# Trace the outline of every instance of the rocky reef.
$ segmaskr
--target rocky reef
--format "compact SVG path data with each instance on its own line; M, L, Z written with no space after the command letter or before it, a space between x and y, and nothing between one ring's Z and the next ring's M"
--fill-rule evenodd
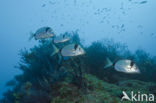
M142 50L137 50L135 54L133 54L130 52L125 44L118 43L114 43L114 41L106 39L99 41L94 42L88 47L84 46L76 31L69 34L73 40L73 42L82 45L86 52L86 54L81 56L76 57L72 57L62 58L61 64L57 61L59 61L58 55L51 56L51 54L54 50L51 40L40 40L39 45L34 47L29 50L24 49L20 53L21 57L20 61L16 67L22 71L22 74L16 76L6 84L12 88L3 94L4 96L0 103L123 103L121 100L122 96L123 96L122 91L127 91L125 92L130 93L131 91L144 93L149 94L156 94L156 83L155 85L156 79L156 58L151 56L147 53ZM112 68L104 69L104 65L106 64L106 58L109 57L113 62L117 59L127 58L130 59L135 60L141 71L141 74L129 74L121 73L116 71ZM57 47L61 47L66 45L62 43L57 45ZM131 103L130 101L124 101L124 103Z

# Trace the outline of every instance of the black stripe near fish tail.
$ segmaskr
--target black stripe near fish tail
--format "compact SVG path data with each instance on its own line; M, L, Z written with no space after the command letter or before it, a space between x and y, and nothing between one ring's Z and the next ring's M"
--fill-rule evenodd
M134 64L134 62L132 60L130 64L131 68L132 68Z
M78 47L78 44L75 44L74 47L75 51Z
M50 27L47 27L46 30L47 33L49 29L50 31Z
M113 64L113 68L115 66L116 62L114 62Z
M114 67L116 63L117 63L119 59L116 59L113 63L113 67Z
M64 33L63 38L65 38L65 34Z

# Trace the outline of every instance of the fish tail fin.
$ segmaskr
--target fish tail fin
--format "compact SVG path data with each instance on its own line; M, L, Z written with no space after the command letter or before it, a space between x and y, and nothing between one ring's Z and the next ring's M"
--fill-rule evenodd
M34 36L34 34L35 33L31 32L30 33L29 41L31 41Z
M108 68L112 66L113 65L112 61L108 58L106 58L106 66L105 64L104 68Z
M59 52L60 50L53 44L52 43L53 51L51 54L51 56L53 56Z

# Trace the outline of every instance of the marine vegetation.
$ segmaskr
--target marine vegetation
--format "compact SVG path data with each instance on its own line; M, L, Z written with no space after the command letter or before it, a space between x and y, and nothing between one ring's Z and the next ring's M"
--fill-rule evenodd
M69 33L68 32L64 34L69 34L73 43L80 45L85 50L85 54L80 56L72 57L62 57L60 63L60 59L58 55L59 51L55 54L52 52L56 52L56 48L54 48L53 43L51 39L43 40L39 40L39 45L35 46L29 50L25 49L20 51L20 55L21 59L16 67L22 71L22 74L15 76L12 80L7 83L7 86L12 87L6 92L5 92L1 103L121 103L122 91L126 91L128 92L133 91L147 93L151 93L156 95L156 57L153 57L149 54L142 50L138 50L134 53L131 53L126 45L121 43L116 43L112 40L108 39L105 39L98 41L93 42L91 45L87 46L84 45L77 32L73 32ZM108 58L114 62L120 59L129 59L135 61L140 70L140 74L129 74L116 71L111 67L105 69L104 67L106 64ZM58 47L63 47L66 45L70 44L70 40L69 42L58 44L55 45ZM124 103L132 103L129 101L124 101ZM50 55L53 53L55 55Z

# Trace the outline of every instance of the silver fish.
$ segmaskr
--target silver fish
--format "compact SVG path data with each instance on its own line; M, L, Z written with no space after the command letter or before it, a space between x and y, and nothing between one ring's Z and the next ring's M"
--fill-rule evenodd
M62 48L61 52L62 56L77 56L85 54L85 51L84 50L80 45L76 44L70 44L68 45L63 48Z
M34 36L36 40L41 39L49 38L54 36L54 34L53 30L49 27L41 27L43 28L38 29L34 35Z
M58 37L54 38L54 43L61 43L66 42L70 40L70 37L69 36L64 34L65 35L56 36Z
M140 73L140 71L134 62L130 60L120 60L116 62L114 66L115 70L120 71L118 72L132 73Z
M116 61L118 62L112 63L107 57L107 65L103 68L109 68L107 67L113 66L116 71L127 73L140 73L140 71L136 64L131 60L126 59L120 60Z

